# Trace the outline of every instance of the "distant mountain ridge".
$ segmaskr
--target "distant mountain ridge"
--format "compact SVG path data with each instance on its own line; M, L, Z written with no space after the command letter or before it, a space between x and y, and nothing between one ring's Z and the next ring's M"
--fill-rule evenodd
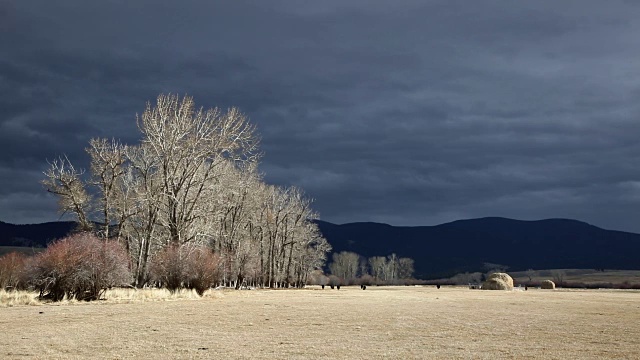
M640 234L602 229L580 221L565 219L554 219L526 221L495 217L461 220L434 226L401 227L375 223L352 223L340 225L317 221L321 231L331 244L335 252L352 251L366 257L387 255L393 252L402 257L412 257L415 261L416 275L425 278L447 276L466 271L483 271L483 263L495 263L505 265L514 271L532 269L575 268L640 269Z
M71 221L47 222L48 223L18 225L7 223L0 221L0 246L14 246L37 247L46 247L50 242L63 237L70 233L77 225L75 222Z
M483 271L483 263L494 263L508 266L513 271L532 269L571 268L591 269L595 268L640 270L640 234L602 229L580 221L565 219L554 219L527 221L493 217L476 219L461 220L434 226L421 226L409 227L367 222L350 223L339 225L321 221L316 221L322 233L332 246L334 252L352 251L366 257L385 256L394 253L401 257L410 257L415 260L416 276L422 278L432 278L448 276L465 271ZM0 246L25 246L42 247L54 240L69 234L77 225L73 222L55 222L27 225L16 225L0 222Z

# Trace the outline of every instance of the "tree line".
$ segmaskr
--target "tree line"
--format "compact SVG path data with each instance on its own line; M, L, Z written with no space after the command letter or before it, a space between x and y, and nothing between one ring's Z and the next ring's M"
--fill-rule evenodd
M370 285L375 284L379 285L384 284L390 285L405 282L413 278L414 268L414 260L410 258L400 258L394 252L387 257L381 256L377 256L366 258L354 252L343 251L339 253L334 253L332 257L332 261L329 265L329 277L319 273L315 274L314 279L314 283L321 285L346 285L353 284Z
M313 220L319 216L311 209L311 201L297 187L282 187L266 184L257 168L261 154L256 129L241 112L234 108L224 111L217 109L197 109L190 96L160 95L154 105L148 103L144 112L135 118L142 137L138 144L130 145L107 139L92 139L86 149L91 159L90 174L75 167L65 155L50 163L42 184L57 197L60 211L72 214L77 219L79 231L94 234L103 241L120 244L127 256L133 286L140 287L153 283L176 288L191 286L192 280L169 278L180 271L195 271L199 262L214 262L218 283L238 288L244 285L271 287L303 285L313 270L322 268L331 247L322 236ZM182 270L176 267L192 262Z

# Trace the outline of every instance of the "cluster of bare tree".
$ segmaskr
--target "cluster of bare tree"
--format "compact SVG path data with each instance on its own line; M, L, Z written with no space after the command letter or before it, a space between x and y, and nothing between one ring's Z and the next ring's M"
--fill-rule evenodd
M377 256L367 259L356 253L345 251L333 254L333 260L328 267L333 279L328 279L329 283L338 282L344 284L352 284L361 283L365 285L374 284L396 284L401 280L411 279L414 271L414 260L410 258L400 258L394 253L386 257L382 256Z
M124 145L114 140L92 139L87 150L91 158L91 174L85 180L84 172L74 167L65 156L51 163L43 182L49 191L57 195L61 211L75 214L81 230L94 232L101 237L122 243L130 256L134 285L142 286L151 281L150 270L153 263L168 247L185 254L204 247L216 254L220 267L220 282L238 287L244 284L273 287L304 284L310 271L322 267L330 247L313 221L318 216L310 207L310 202L298 188L284 188L266 184L257 170L259 156L256 130L236 108L223 112L217 109L195 109L192 98L160 95L155 105L147 104L146 111L136 119L143 138L138 145Z

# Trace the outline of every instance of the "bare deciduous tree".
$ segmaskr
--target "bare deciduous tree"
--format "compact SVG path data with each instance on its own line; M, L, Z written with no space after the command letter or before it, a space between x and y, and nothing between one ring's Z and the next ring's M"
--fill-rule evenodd
M179 245L195 239L197 232L192 225L206 216L201 203L204 199L203 194L207 189L206 184L217 176L216 169L226 161L237 162L254 160L256 156L258 143L253 126L249 124L245 116L236 109L230 109L225 114L216 108L207 110L196 110L192 98L187 96L182 99L175 95L159 95L155 108L148 104L144 113L138 119L138 125L143 135L143 144L147 146L158 161L158 175L163 188L163 194L160 220L169 232L171 244Z
M553 270L551 273L554 282L559 285L562 285L564 282L566 274L566 271L564 270Z
M79 231L89 231L94 227L88 217L92 198L86 190L82 177L85 170L77 170L72 164L66 156L49 163L49 169L44 173L46 177L42 182L49 192L58 196L58 202L60 211L64 214L70 212L76 216L79 226Z
M377 256L373 257L371 257L368 261L371 269L372 275L377 283L382 280L384 280L384 270L386 266L386 258L382 256Z
M351 281L356 278L358 274L359 262L360 257L357 253L343 251L343 252L333 254L333 262L329 266L331 274L335 275L347 281Z
M537 272L536 271L532 269L528 269L526 272L526 273L528 277L529 281L532 281L533 277L536 276Z
M100 190L100 205L102 210L103 220L103 227L102 234L105 238L109 238L109 230L111 225L114 212L115 193L118 189L117 184L118 179L123 175L123 165L126 160L125 154L126 152L125 147L114 140L110 141L106 139L91 139L87 151L91 158L92 183Z
M414 269L414 260L410 258L400 258L398 261L398 278L401 279L409 279L413 277Z

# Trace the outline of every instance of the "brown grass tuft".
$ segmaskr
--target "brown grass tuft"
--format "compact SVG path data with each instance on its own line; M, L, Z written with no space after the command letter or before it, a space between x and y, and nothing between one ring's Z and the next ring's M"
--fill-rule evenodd
M211 289L204 292L200 297L194 289L184 289L178 290L173 293L166 289L150 288L145 289L125 288L114 288L106 291L103 300L107 303L132 303L147 302L208 299L221 299L225 297L223 291ZM10 291L0 290L0 308L5 307L9 307L31 305L40 305L50 303L47 300L43 301L39 299L38 292L30 291ZM63 297L57 304L64 305L71 305L85 303L74 298Z
M37 300L37 293L25 291L7 291L0 289L0 307L10 307L24 305L38 305L42 303Z
M163 288L148 288L144 289L126 288L115 288L107 291L105 295L107 302L126 303L135 302L158 301L187 300L197 300L203 298L212 298L217 299L223 297L222 291L210 289L204 292L201 298L194 289L181 289L171 292L170 290Z

